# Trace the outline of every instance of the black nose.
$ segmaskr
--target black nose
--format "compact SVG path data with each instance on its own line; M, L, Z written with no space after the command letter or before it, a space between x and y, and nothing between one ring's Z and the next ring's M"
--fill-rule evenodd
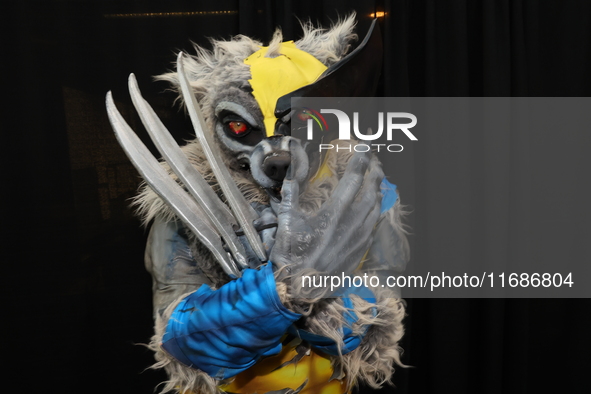
M279 153L274 153L266 157L262 164L262 168L265 174L271 179L275 181L280 182L284 180L286 174L289 167L291 163L291 155L287 152L281 152Z

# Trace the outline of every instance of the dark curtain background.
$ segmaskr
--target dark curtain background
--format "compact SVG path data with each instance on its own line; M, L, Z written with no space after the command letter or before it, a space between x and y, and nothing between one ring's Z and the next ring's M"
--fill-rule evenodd
M127 206L140 180L116 142L107 121L103 103L106 91L112 90L120 109L136 130L141 130L127 94L127 74L135 72L145 97L153 104L180 142L190 136L188 122L162 84L152 83L151 77L171 68L175 49L190 50L191 41L208 46L207 37L226 38L241 33L267 41L276 26L282 26L286 39L299 37L298 16L327 24L355 9L359 16L359 34L364 34L375 11L386 13L380 20L385 46L383 82L380 94L390 96L590 96L591 92L591 1L426 0L344 1L147 1L49 0L45 1L7 1L2 4L3 34L2 60L5 98L2 132L3 148L2 286L4 378L2 391L40 393L150 393L164 377L160 372L143 370L153 362L150 352L139 344L148 342L152 330L150 277L143 269L143 250L146 234ZM401 158L392 175L411 208L413 261L455 255L474 259L492 257L507 262L523 259L576 259L589 264L590 216L588 198L590 139L580 131L558 130L555 135L514 136L502 131L493 137L475 134L467 141L422 138L413 154ZM410 299L403 360L413 368L398 369L394 379L396 389L389 387L380 392L416 393L589 393L591 304L588 300L566 299Z

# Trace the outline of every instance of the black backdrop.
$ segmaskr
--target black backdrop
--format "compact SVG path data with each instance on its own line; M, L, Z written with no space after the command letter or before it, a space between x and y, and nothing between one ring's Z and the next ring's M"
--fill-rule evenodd
M127 206L139 179L119 148L108 125L103 104L105 92L111 88L126 117L140 130L125 89L128 72L136 73L145 96L155 106L180 141L189 137L186 120L163 85L152 83L150 77L171 67L174 49L190 49L190 40L207 46L207 36L226 38L241 32L267 41L276 25L282 25L286 38L298 38L299 26L295 16L325 23L354 9L359 13L359 32L366 32L372 11L386 12L380 23L386 47L381 95L393 96L589 96L591 92L591 1L434 1L227 1L7 1L2 4L4 95L2 136L4 140L2 286L5 390L14 383L22 392L150 393L163 376L160 372L143 371L152 361L150 352L135 344L147 342L151 333L150 278L143 268L143 246L146 234ZM455 156L414 155L397 165L395 177L405 199L415 209L409 220L414 232L411 241L415 260L453 249L468 250L471 257L479 257L492 242L500 258L568 258L589 259L588 247L590 218L585 187L591 166L584 152L590 145L587 135L571 135L558 160L534 154L556 146L559 140L546 136L535 144L522 141L509 150L510 166L493 167L491 185L480 170L490 169L483 158L489 142L476 137L463 151L470 170L465 184L428 184L431 168L457 165ZM394 380L398 393L513 393L588 392L591 309L589 300L522 299L492 300L416 300L409 300L404 362L414 367L397 371ZM480 198L488 187L506 186L519 198L499 202L507 217L499 225L507 230L503 236L491 239L473 229L483 212L460 204L464 195ZM543 190L542 201L519 192L519 185L541 178L548 186L530 185L530 194ZM438 233L432 228L447 222L450 230ZM539 228L551 229L549 237L540 236ZM473 225L462 229L462 220ZM539 177L524 176L524 171Z

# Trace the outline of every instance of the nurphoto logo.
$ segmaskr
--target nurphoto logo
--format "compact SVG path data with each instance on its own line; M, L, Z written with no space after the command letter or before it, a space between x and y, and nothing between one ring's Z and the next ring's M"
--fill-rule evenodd
M395 133L402 132L410 141L418 141L417 137L409 130L418 124L416 116L411 113L405 112L377 112L378 123L376 131L365 134L360 131L359 122L359 112L353 112L353 122L351 122L349 115L343 111L338 109L320 109L320 111L316 111L310 108L303 108L298 116L300 120L305 120L307 128L307 140L314 140L314 122L318 125L320 132L328 131L328 123L322 114L333 114L338 122L338 139L345 140L350 140L352 136L351 129L353 129L353 133L356 138L362 141L372 141L372 143L358 144L353 147L354 151L363 152L368 151L373 149L379 151L384 150L390 152L401 152L403 148L402 144L390 143L378 143L385 133L386 142L391 142ZM337 150L351 150L351 146L343 147L327 143L321 143L319 146L319 151L335 149ZM400 122L404 119L409 120L406 122Z

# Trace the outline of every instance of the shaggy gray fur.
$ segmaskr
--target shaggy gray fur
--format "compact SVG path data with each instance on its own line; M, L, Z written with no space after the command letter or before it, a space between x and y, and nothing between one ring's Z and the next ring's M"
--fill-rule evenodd
M400 360L400 356L402 351L398 344L404 333L402 321L405 315L405 304L403 300L394 297L393 292L385 288L372 288L376 300L375 304L369 303L356 295L352 295L353 305L353 312L358 318L351 328L355 335L362 335L366 326L370 325L359 347L349 353L331 358L331 363L334 369L333 378L346 381L348 387L352 387L361 381L376 389L389 382L394 371L394 365L404 366ZM289 286L287 290L288 298L285 305L307 317L303 321L303 328L311 333L330 338L337 344L340 351L344 345L342 335L338 328L345 324L344 315L350 311L344 307L339 299L324 298L316 293L317 298L307 299L289 299Z
M309 21L302 24L304 34L302 38L294 43L298 48L309 53L326 65L329 66L337 62L346 55L350 47L351 42L357 39L357 35L354 31L356 23L356 16L354 13L341 20L337 21L330 29L317 28Z

